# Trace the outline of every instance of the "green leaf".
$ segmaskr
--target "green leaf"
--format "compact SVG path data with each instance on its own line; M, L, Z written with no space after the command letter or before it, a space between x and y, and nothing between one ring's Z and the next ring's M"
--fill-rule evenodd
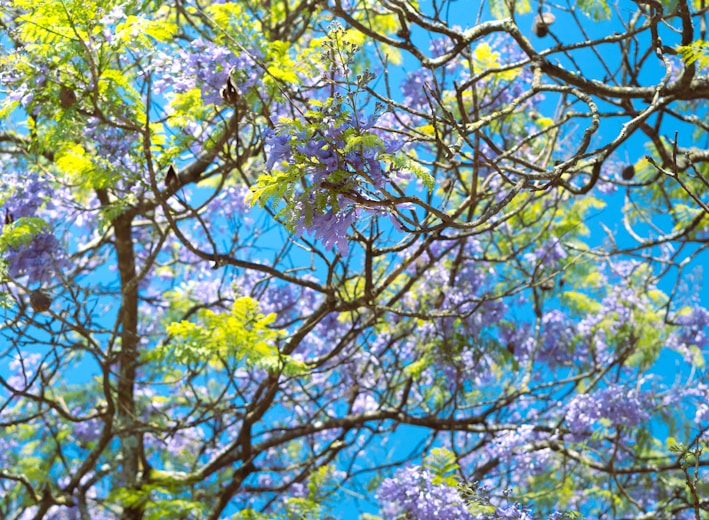
M596 21L606 20L610 18L611 11L606 0L578 0L576 4L583 13Z
M699 215L704 211L700 208L691 206L684 204L678 203L673 206L672 215L677 219L677 223L675 225L675 230L683 229L686 225L690 223Z
M689 65L696 63L698 67L703 68L709 67L709 42L702 40L696 40L686 46L677 46L676 49L686 64Z
M491 0L490 7L491 14L498 20L510 17L511 16L510 9L510 3L506 0ZM531 10L531 6L529 0L520 0L513 3L515 14L521 15L529 13Z
M602 308L601 304L584 293L573 291L567 291L563 293L563 298L574 310L583 314L587 314L600 312Z
M424 184L429 191L433 191L435 188L435 180L428 170L427 170L418 163L404 155L380 154L380 159L390 163L390 170L395 169L404 172L411 173Z
M85 149L81 144L73 143L65 143L62 149L57 152L55 158L55 164L59 171L68 177L69 181L82 189L88 189L93 190L111 187L117 178L116 175L101 167L96 163L94 159Z
M270 328L276 318L275 313L265 315L261 313L257 301L249 297L242 297L235 300L230 312L219 313L209 310L202 310L198 315L198 323L187 321L174 322L167 326L167 331L173 338L173 342L161 345L145 357L149 360L166 360L188 365L206 363L217 366L220 359L227 358L245 362L249 366L256 366L272 371L284 371L295 376L307 372L309 366L280 353L276 345L277 340L285 336L285 331Z
M363 133L363 134L347 136L347 141L342 152L346 154L347 153L354 149L363 150L367 148L378 148L382 151L385 147L381 138L375 134Z
M119 42L124 43L130 43L134 46L139 47L149 47L153 44L152 39L158 42L167 42L173 40L177 32L177 27L174 22L163 20L148 19L144 17L131 15L126 18L124 22L117 24L116 29L116 35Z
M455 476L455 472L459 469L455 456L450 450L443 448L433 448L429 454L424 458L423 467L432 472L433 476L432 483L436 485L444 484L453 487L458 486L458 481Z
M247 196L247 202L252 206L258 202L261 206L265 206L265 204L274 199L279 201L283 199L287 191L289 191L289 184L290 176L286 175L281 172L275 172L272 174L263 174L258 177L256 184L252 186Z
M404 372L415 379L417 379L423 372L426 369L431 365L433 361L430 355L423 355L417 360L405 367Z
M3 226L0 236L0 252L6 251L8 247L16 248L28 244L32 239L40 233L48 230L50 228L45 221L39 218L33 217L21 217L11 224Z

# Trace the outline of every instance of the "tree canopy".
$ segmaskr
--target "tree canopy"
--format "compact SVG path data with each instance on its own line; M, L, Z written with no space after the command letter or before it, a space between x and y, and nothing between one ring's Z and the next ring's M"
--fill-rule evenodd
M415 519L697 519L709 515L707 336L709 313L701 270L709 243L709 48L706 0L586 0L575 2L412 0L142 0L2 0L0 84L1 233L0 517L11 519L304 519L308 518Z

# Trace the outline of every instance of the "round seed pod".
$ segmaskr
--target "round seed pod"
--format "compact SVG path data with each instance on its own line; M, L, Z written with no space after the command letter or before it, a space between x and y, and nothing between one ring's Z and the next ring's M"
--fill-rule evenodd
M69 108L75 104L77 99L76 93L70 88L62 85L59 95L59 99L61 107L66 109Z
M35 312L45 312L49 309L52 302L51 297L47 293L40 289L32 291L30 295L30 304L32 308Z
M631 180L634 176L635 172L635 169L633 165L628 165L630 166L627 166L622 170L621 175L622 179L627 181Z
M533 23L532 28L533 33L538 37L542 38L548 35L549 31L549 26L553 24L555 20L555 16L549 12L545 12L541 14L536 16Z

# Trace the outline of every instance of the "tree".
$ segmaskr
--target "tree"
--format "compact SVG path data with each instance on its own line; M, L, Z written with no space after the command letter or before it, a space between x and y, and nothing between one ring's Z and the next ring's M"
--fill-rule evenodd
M567 3L492 2L333 0L122 2L107 0L11 0L3 3L2 103L3 315L1 354L9 368L0 373L0 515L4 518L325 518L348 493L361 497L355 504L389 518L701 518L709 510L706 447L709 415L705 360L708 318L700 271L709 239L709 103L707 8L703 0Z

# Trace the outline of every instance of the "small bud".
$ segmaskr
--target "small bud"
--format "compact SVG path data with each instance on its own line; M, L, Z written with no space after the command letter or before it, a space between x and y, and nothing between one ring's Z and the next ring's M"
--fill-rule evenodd
M633 165L629 165L624 168L621 173L622 179L627 181L631 180L634 176L635 172L635 169Z
M164 182L167 189L169 189L178 184L179 180L175 169L173 165L170 165L166 174Z
M548 35L549 31L549 26L553 24L555 20L555 16L551 12L546 12L536 16L533 23L532 28L533 33L538 37L542 38Z
M67 109L74 105L76 103L77 97L75 93L70 87L62 86L60 90L59 97L60 104L62 108Z
M47 293L40 289L38 289L33 291L30 295L30 304L35 312L45 312L49 309L52 302L51 297Z

